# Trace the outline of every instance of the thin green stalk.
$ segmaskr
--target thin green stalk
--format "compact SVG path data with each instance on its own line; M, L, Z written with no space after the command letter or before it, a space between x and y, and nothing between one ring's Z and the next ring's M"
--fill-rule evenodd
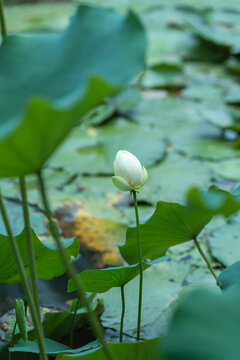
M62 244L58 230L53 220L45 188L44 180L41 172L37 173L39 184L39 188L44 208L47 218L49 222L50 230L56 243L61 257L64 265L66 267L69 277L73 279L74 285L75 285L79 296L87 310L89 319L96 337L100 340L104 351L108 360L114 360L115 358L111 350L105 341L104 334L97 318L95 314L91 309L90 304L86 296L84 286L81 280L77 276L77 272L75 266L69 262L69 261L64 248Z
M10 347L12 344L15 333L17 324L17 320L15 320L15 321L12 333L11 338L9 344L10 342Z
M73 341L74 325L75 321L78 308L79 308L80 302L80 298L78 298L76 304L73 317L71 325L70 334L70 347L73 348Z
M11 353L8 349L8 360L11 360Z
M9 342L9 347L11 347L15 333L17 324L17 320L15 320L15 321L12 333L11 338ZM11 360L11 353L8 348L9 355L8 356L8 360Z
M3 7L3 3L2 0L0 0L0 19L1 31L1 35L3 39L7 36L7 32L5 19Z
M18 272L21 278L22 283L25 293L31 312L31 314L38 342L40 357L41 360L46 360L48 359L46 354L43 333L41 329L41 325L39 322L37 313L32 295L30 289L25 271L23 262L18 248L17 243L12 231L8 217L0 190L0 208L3 220L9 239Z
M38 314L39 322L41 322L40 307L39 292L38 288L37 273L35 261L35 254L33 241L32 236L32 230L30 224L30 219L28 207L27 193L26 186L25 177L20 177L19 180L22 199L22 204L25 227L28 255L30 274L31 283L32 287L34 301L36 306L36 309Z
M27 303L26 299L24 299L25 315L26 319L27 317L27 309L28 311L27 306L28 306Z
M199 243L195 237L194 242L199 252L205 261L210 271L215 279L217 279L217 275L212 267L210 262L209 261L201 248Z
M11 337L10 342L9 341L10 346L12 345L14 336L15 334L17 324L17 320L15 320L15 321ZM11 360L11 353L9 350L9 353L8 360ZM24 356L24 360L28 359L27 358L27 356L25 352L23 355ZM26 316L27 306L26 304L25 310L25 314Z
M137 332L137 341L141 340L140 339L141 320L142 302L143 279L143 273L142 258L142 254L140 238L140 231L139 216L138 211L137 196L135 191L132 191L133 195L135 211L136 218L137 234L138 247L139 261L140 272L139 283L139 294L138 313Z
M26 319L27 317L28 305L26 300L24 299L25 314ZM27 354L25 352L24 354L24 360L28 359L27 358ZM40 322L41 325L41 318L39 318Z
M121 293L122 309L121 317L120 332L120 343L122 343L123 333L124 316L125 314L125 301L124 286L121 286Z

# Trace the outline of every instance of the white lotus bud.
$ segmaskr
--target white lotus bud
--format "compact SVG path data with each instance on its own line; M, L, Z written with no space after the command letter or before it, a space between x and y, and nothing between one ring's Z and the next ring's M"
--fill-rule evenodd
M146 170L141 164L137 158L131 153L125 150L121 150L117 152L114 163L114 175L116 175L112 177L113 184L119 189L123 191L137 191L137 192L141 191L147 179L148 175Z

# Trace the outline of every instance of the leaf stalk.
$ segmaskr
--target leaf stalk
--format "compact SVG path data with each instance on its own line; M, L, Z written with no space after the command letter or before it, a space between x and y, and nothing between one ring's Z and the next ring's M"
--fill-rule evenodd
M125 308L125 301L124 286L121 286L121 293L122 309L121 317L120 330L120 343L122 343L123 335L123 326L124 322Z
M139 263L140 272L139 281L139 293L138 312L137 332L137 341L141 340L140 339L141 320L142 302L143 282L143 274L142 257L142 253L140 237L140 229L139 218L138 207L136 191L132 191L133 195L134 204L135 210L136 221L137 233L137 241L138 245Z
M78 297L74 311L74 314L72 320L70 332L70 347L73 348L73 337L74 329L75 321L77 313L77 311L80 305L80 298Z
M41 325L37 312L32 294L30 288L28 284L27 276L25 271L24 266L18 246L12 230L8 216L6 210L2 196L1 191L0 192L0 208L3 220L9 239L13 254L16 264L17 269L21 278L22 284L24 289L25 295L29 305L31 312L32 319L34 326L38 343L40 355L40 360L48 360L46 353L43 333Z
M3 4L2 0L0 0L0 17L1 33L1 34L3 40L7 35L6 23L4 13Z
M67 270L69 277L72 278L78 293L78 295L87 310L89 319L96 337L100 340L101 344L108 360L115 360L115 357L109 347L104 338L104 334L101 327L99 322L95 314L92 310L89 302L86 296L84 286L81 280L77 276L77 272L74 265L70 263L67 256L64 248L61 241L58 229L53 220L46 191L44 179L40 170L37 174L39 185L40 194L42 199L43 207L44 205L45 214L49 222L50 230L54 239L56 243L61 257L64 265Z
M210 262L204 253L197 239L195 238L193 239L196 246L200 254L206 263L210 271L214 278L215 279L217 279L217 275L212 266Z
M39 294L37 278L37 273L35 261L35 254L32 236L32 230L30 224L30 219L28 207L26 184L25 177L20 177L19 179L21 195L22 197L22 204L24 220L26 232L26 237L28 253L30 276L32 286L33 296L39 320L41 323L40 306Z

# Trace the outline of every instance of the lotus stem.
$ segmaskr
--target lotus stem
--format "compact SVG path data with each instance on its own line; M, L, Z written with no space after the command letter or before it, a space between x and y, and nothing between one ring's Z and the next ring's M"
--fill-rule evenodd
M19 273L21 279L25 294L27 300L31 311L32 320L33 322L39 347L40 357L41 360L48 360L47 354L46 354L44 338L42 329L41 325L35 305L28 282L20 252L15 238L12 231L2 196L1 191L0 192L0 208L3 220L10 243L15 260L17 269Z
M37 273L35 261L35 255L33 242L32 235L32 230L30 224L30 219L28 207L27 194L25 177L20 177L19 181L20 183L20 187L22 199L22 203L24 220L25 226L27 245L29 262L30 276L32 286L33 296L37 311L39 319L39 322L41 322L40 307L39 293L38 286L37 277Z
M61 241L58 229L53 220L53 219L49 204L45 187L44 179L41 171L37 173L40 193L46 216L49 222L50 230L53 237L54 238L64 265L67 270L69 277L72 278L77 290L79 298L81 299L83 304L87 310L89 319L93 329L95 335L100 341L106 356L110 360L115 360L115 357L112 352L108 345L105 341L103 332L99 322L95 314L91 309L90 304L86 296L84 286L81 280L77 276L77 272L75 266L69 262L67 255Z
M200 246L200 245L197 239L195 238L194 237L194 242L200 254L206 263L211 273L215 279L217 279L217 275L208 259L207 258Z
M3 7L3 3L2 0L0 0L0 19L1 31L1 35L3 39L7 36L7 32L5 19Z
M78 306L79 308L80 302L80 298L78 298L76 304L74 311L74 313L71 325L70 334L70 347L73 348L73 339L74 325L76 317Z
M123 333L124 316L125 314L125 301L124 286L121 286L121 293L122 309L121 317L120 332L120 343L122 343Z
M142 257L142 253L140 237L140 229L139 218L138 207L136 191L132 191L133 195L134 204L135 210L136 219L137 235L138 248L139 260L140 275L139 280L139 294L138 313L137 332L137 341L141 340L140 339L141 320L142 302L143 279L143 274Z

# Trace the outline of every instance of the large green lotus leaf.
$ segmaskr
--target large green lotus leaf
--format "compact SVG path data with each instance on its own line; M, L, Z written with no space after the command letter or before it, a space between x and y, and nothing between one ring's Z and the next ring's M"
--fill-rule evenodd
M135 264L135 265L119 267L115 267L103 269L93 270L88 270L81 272L78 276L81 280L84 285L85 291L89 292L98 293L102 293L107 291L113 287L122 287L124 286L138 275L140 271L139 264ZM68 292L73 292L71 291L77 290L72 279L70 279L68 283ZM151 266L151 263L143 262L143 270L145 270ZM169 257L163 257L159 259L158 258L158 262L166 261Z
M10 353L11 352L20 352L35 353L39 353L39 350L37 341L23 341L21 338L15 346L9 348ZM71 348L65 345L52 340L47 338L44 339L44 340L46 348L46 353L49 354L53 354L64 353L72 350L71 349Z
M163 202L163 201L158 202L156 210L149 220L145 223L140 225L141 240L143 257L145 259L154 259L165 255L168 248L196 238L208 222L216 215L221 215L228 217L237 212L240 208L240 200L239 191L233 194L213 186L206 192L203 192L198 189L194 188L189 191L187 195L187 202L183 205L176 203ZM136 252L137 244L137 233L136 228L128 228L126 238L126 243L118 246L122 256L129 264L133 264L138 261Z
M160 338L153 339L139 342L131 343L123 343L107 344L112 351L115 356L114 359L119 360L131 360L135 359L140 360L163 360L159 353L159 346ZM56 360L68 360L72 359L79 360L77 359L94 360L96 359L101 360L106 360L105 352L100 348L89 350L78 354L68 355L58 355Z
M236 221L221 225L212 234L209 239L209 244L212 255L221 263L226 266L230 266L235 262L239 260L240 248L240 223Z
M105 97L111 95L141 70L144 60L144 54L146 42L143 29L137 18L131 13L125 16L120 15L108 9L80 6L67 30L61 34L55 34L24 36L9 36L3 41L0 51L0 88L3 94L0 100L1 111L0 116L0 152L5 154L0 161L0 176L16 176L28 174L39 170L50 155L63 139L78 120L90 109Z
M54 355L68 353L72 354L91 349L99 346L99 342L97 340L90 343L77 349L73 349L68 346L50 339L46 338L45 339L46 353L50 355ZM9 351L14 352L20 352L33 353L38 354L39 350L37 341L25 341L21 340L19 340L15 346L9 348Z
M97 293L102 293L107 291L113 287L121 287L125 285L135 277L139 274L140 269L139 268L139 264L135 264L135 265L119 267L102 269L94 270L88 270L81 272L78 276L82 281L84 285L85 291L90 292ZM68 283L68 292L71 292L77 290L71 278ZM150 265L143 263L143 270L147 269Z
M188 190L194 186L198 186L199 188L204 189L211 185L211 172L208 167L204 162L194 159L190 159L184 156L174 153L170 153L163 161L148 170L148 178L143 191L139 193L139 200L144 200L155 204L159 198L165 201L183 201Z
M197 237L206 224L210 221L211 217L203 212L200 213L190 212L186 205L181 205L177 203L170 203L162 201L158 202L156 210L150 219L144 224L140 225L141 242L143 258L146 259L155 259L164 255L169 247L177 245L193 239ZM136 251L137 247L137 233L136 228L128 228L126 238L126 243L118 246L123 257L129 264L137 263L138 255Z
M238 360L240 351L239 334L240 311L239 300L239 290L226 293L224 296L219 292L201 289L194 292L184 299L175 313L163 345L164 353L167 359L172 360L226 360L224 359Z
M65 273L65 268L62 262L58 251L56 247L55 243L45 242L40 241L32 229L32 235L35 252L35 259L38 277L47 280ZM20 282L20 278L17 269L8 237L0 234L1 253L0 251L0 282L9 283L16 283ZM27 274L29 277L29 264L25 229L16 238L17 243L22 257ZM67 253L68 259L72 256L77 257L79 250L79 244L77 238L65 240L64 239L63 244Z
M225 269L223 271L217 278L217 284L223 291L227 291L231 290L235 287L239 287L240 283L240 261L237 261L237 262L233 264Z
M52 158L49 164L53 167L57 168L62 167L70 173L101 174L112 174L113 170L113 162L117 152L120 149L125 149L135 154L140 160L145 167L151 166L164 156L165 150L167 144L161 133L150 127L130 122L120 118L113 121L103 126L84 129L81 127L74 129L71 135L55 154ZM145 146L141 146L144 142Z

